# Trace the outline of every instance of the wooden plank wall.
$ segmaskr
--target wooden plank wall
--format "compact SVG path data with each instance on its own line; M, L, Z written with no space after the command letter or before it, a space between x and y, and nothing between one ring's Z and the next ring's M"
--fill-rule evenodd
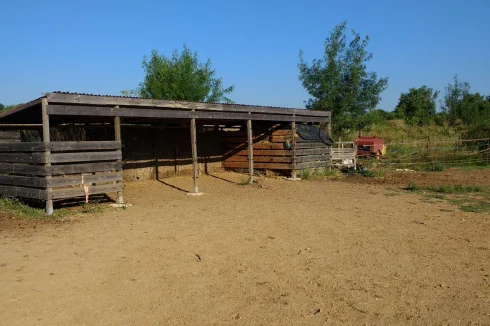
M254 159L254 168L258 169L279 170L287 170L326 167L327 163L330 159L330 149L327 145L320 141L309 141L302 139L297 133L295 136L296 146L293 150L293 137L291 129L281 129L263 133L254 132L254 141L253 145ZM248 156L246 131L222 131L221 136L222 148L225 149L223 168L248 169Z
M121 142L111 141L87 142L88 141L72 142L68 141L45 143L40 142L22 143L0 143L0 195L43 200L50 199L59 199L86 196L81 182L89 186L89 194L101 194L114 192L122 190L123 185L116 182L122 180L122 174L116 171L121 168L121 164L116 161L122 158L121 147ZM51 167L44 166L46 149L51 151ZM51 188L54 190L48 194L45 188Z

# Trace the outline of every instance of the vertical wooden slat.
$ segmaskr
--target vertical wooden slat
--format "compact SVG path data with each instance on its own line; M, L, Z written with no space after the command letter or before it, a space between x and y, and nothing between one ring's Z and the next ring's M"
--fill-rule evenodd
M332 139L331 122L330 120L327 124L327 136L331 139ZM330 171L332 167L332 155L331 150L332 146L330 146L330 150L331 158L329 159L328 168Z
M50 143L50 133L49 116L47 112L47 108L48 104L47 98L42 98L41 104L43 132L43 141L45 145L45 167L48 172L46 176L46 181L48 185L52 177L50 169L51 163L50 159L51 153L49 146L46 145ZM47 186L46 190L47 194L46 207L45 211L46 215L53 215L53 202L51 194L52 194L52 188Z
M114 118L114 124L115 140L121 142L121 129L120 116L119 118L118 116ZM117 194L117 198L116 202L119 204L123 204L124 202L123 193L122 191L118 191ZM121 158L116 161L118 162L122 162ZM122 169L121 169L117 171L122 174ZM122 181L117 181L117 183L122 183Z
M191 118L191 124L190 128L191 138L192 156L193 174L193 193L199 193L198 186L198 164L197 149L196 128L196 120L195 118Z
M293 135L292 143L293 155L293 159L292 166L293 164L292 176L291 174L292 179L296 179L297 178L296 161L296 150L295 146L296 142L296 125L295 121L292 121L291 125L292 127L292 137Z
M249 184L253 184L254 167L253 164L253 145L252 124L252 120L250 119L248 120L247 121L247 130L248 150L248 159L249 179Z

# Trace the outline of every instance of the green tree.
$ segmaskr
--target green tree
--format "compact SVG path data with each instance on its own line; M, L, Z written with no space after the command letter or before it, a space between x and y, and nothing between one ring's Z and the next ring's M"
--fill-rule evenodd
M451 82L445 89L444 101L442 104L442 109L447 115L451 123L454 124L461 122L468 125L486 123L490 122L490 96L484 96L478 93L470 93L470 84L467 82L461 82L456 74L452 85Z
M416 125L427 125L433 120L436 114L436 100L439 92L425 86L418 88L410 88L408 93L402 93L400 97L399 102L396 108L397 115L405 120L407 124Z
M446 113L451 123L455 124L454 123L463 116L463 101L464 97L470 93L470 86L468 82L461 82L456 74L453 79L453 84L449 83L447 87L445 87L445 93L444 100L441 106L444 113Z
M1 102L0 104L0 111L4 110L5 108L5 107Z
M368 36L362 37L356 32L352 30L352 39L347 43L346 29L348 24L344 22L335 27L324 43L324 55L322 59L314 59L310 65L304 61L302 50L299 55L299 79L311 97L306 104L307 109L332 111L334 121L333 130L334 134L340 136L348 134L352 129L360 129L367 124L365 120L367 112L376 108L381 99L380 94L387 88L388 78L378 78L376 73L367 71L366 65L372 58L372 54L366 50L369 40Z
M126 91L122 91L123 95L134 95L145 98L202 102L218 102L233 103L233 101L226 96L232 93L235 87L234 85L224 88L222 78L217 78L215 70L211 66L210 58L204 63L199 62L197 51L193 53L185 44L182 51L174 50L172 56L168 57L159 54L157 50L153 50L149 58L145 56L142 65L145 72L145 77L136 90Z

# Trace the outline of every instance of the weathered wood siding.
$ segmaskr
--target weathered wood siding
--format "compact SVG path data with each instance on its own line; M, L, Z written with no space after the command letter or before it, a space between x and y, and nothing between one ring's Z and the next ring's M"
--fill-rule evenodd
M45 200L84 196L85 194L82 183L89 186L89 194L100 194L114 192L122 190L123 184L116 181L122 181L122 174L116 171L122 165L116 161L122 157L120 142L112 141L101 141L97 142L57 142L45 143L41 142L21 143L0 143L0 195ZM51 151L50 158L51 166L45 166L46 158L45 151ZM53 191L46 191L49 187Z
M273 128L269 131L263 132L254 132L253 152L254 168L258 169L279 170L293 170L307 168L313 168L326 167L330 160L330 148L321 141L309 141L302 139L297 133L295 136L295 142L293 142L293 137L292 130L288 129L277 129ZM221 133L221 140L222 146L225 151L223 168L248 169L248 156L246 131L229 131Z

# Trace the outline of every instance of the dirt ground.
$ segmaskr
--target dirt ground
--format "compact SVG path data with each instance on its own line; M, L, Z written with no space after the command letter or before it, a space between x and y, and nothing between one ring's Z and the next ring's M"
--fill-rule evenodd
M166 184L154 181L126 184L125 198L133 207L123 210L110 208L101 214L77 216L63 223L30 223L4 219L0 226L0 325L6 325L369 325L490 325L490 218L488 214L465 213L449 203L423 201L420 194L399 191L397 196L387 196L387 184L360 184L348 179L341 181L305 181L295 182L270 178L262 179L254 186L240 186L241 176L232 172L200 177L200 188L205 194L199 197L186 196L185 191L192 187L189 176L164 179ZM489 170L481 170L476 181L490 187ZM406 185L406 178L401 178L390 183Z

